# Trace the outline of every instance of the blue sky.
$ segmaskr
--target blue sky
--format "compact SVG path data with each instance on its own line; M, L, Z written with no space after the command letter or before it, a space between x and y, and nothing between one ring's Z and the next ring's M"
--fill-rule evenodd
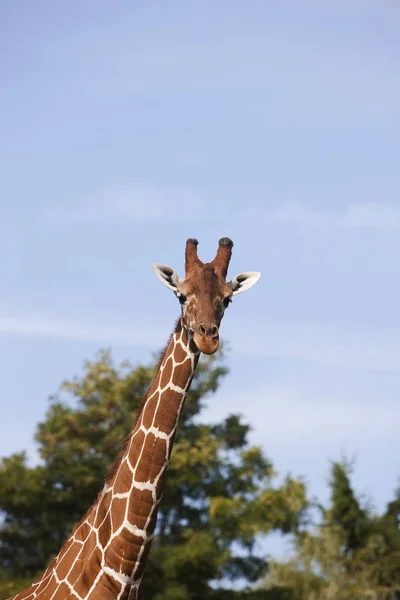
M357 457L354 478L358 493L368 495L379 510L390 499L400 475L400 333L398 264L400 259L400 38L400 8L396 2L286 0L237 2L104 2L67 3L10 1L0 4L0 161L2 174L0 184L0 358L3 369L0 456L26 448L35 461L33 435L37 421L44 419L49 397L63 380L81 373L83 361L94 356L98 347L112 347L115 358L145 361L165 343L179 310L175 297L161 286L151 270L151 262L165 262L182 273L185 239L197 236L202 260L213 259L219 237L230 236L235 244L230 274L259 269L263 274L256 287L236 299L224 318L222 334L231 344L229 376L203 416L212 421L239 410L253 427L252 441L262 444L280 474L305 475L311 493L326 499L329 461L344 453Z

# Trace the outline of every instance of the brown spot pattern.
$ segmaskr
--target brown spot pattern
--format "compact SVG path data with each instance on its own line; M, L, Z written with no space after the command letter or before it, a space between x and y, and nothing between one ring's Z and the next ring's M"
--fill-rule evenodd
M143 410L142 417L142 421L143 425L147 430L151 426L155 410L156 412L157 405L159 401L159 392L155 392L150 399Z
M168 395L168 402L163 402L160 408L155 415L154 426L162 431L166 434L170 433L175 427L177 420L177 412L182 400L182 394L175 391L169 390L163 393Z
M162 372L160 384L161 389L163 389L168 385L171 380L171 377L173 368L173 364L172 357L170 357L166 362Z
M125 513L127 502L127 500L123 498L113 498L110 513L111 511L111 518L112 530L114 533L119 530L122 525L124 521Z
M144 529L149 514L153 503L152 492L149 490L138 490L136 489L134 493L135 495L135 502L130 502L128 506L128 521L132 524L136 526L140 529Z
M186 357L187 355L182 345L178 344L177 345L173 355L176 363L182 363Z
M142 461L137 465L135 479L138 482L148 482L153 483L155 478L159 475L160 469L165 462L166 454L166 440L158 438L156 438L154 434L150 432L146 437L143 450L143 453L146 457L146 461Z
M102 547L104 548L107 544L110 538L111 532L111 518L110 513L107 513L105 518L102 524L99 528L99 541Z
M119 461L107 481L109 489L101 494L65 544L53 565L61 584L57 582L50 569L48 578L42 580L39 586L29 588L18 596L18 600L26 600L33 597L37 600L69 600L73 597L66 581L82 600L114 600L121 591L121 600L128 597L131 586L127 584L123 591L121 584L113 577L112 572L130 577L135 569L133 585L141 580L150 550L156 519L157 510L153 504L161 498L165 471L172 445L180 407L183 399L182 394L168 388L170 381L184 389L191 380L197 359L186 346L176 345L176 340L186 338L186 334L179 323L165 354L144 406L140 417ZM136 535L124 526L125 514L131 526L145 532L144 536ZM99 573L102 564L110 569L110 573ZM143 484L152 488L140 490L134 483ZM146 433L139 428L150 429L154 423L155 429ZM89 591L98 577L99 578L90 596ZM127 497L119 498L114 495L126 493ZM136 600L136 590L130 598ZM159 391L166 387L161 397ZM142 550L141 557L137 565L138 557Z

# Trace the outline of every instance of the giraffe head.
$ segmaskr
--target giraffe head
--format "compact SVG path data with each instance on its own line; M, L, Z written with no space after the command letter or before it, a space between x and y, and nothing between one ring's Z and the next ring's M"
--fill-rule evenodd
M186 244L185 263L185 278L181 279L171 267L157 263L152 265L159 280L175 293L181 305L182 317L182 322L198 350L206 354L212 354L219 348L219 327L225 311L234 296L247 290L259 279L261 272L247 272L239 274L230 281L225 281L232 251L233 243L229 238L222 238L219 242L219 246L215 257L211 263L202 263L197 254L198 241L194 239L188 239Z

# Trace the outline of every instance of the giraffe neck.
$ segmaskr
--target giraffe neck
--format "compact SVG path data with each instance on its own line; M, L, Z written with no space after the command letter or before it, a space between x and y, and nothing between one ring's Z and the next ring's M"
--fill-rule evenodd
M135 600L140 598L140 586L154 534L158 508L162 494L165 474L171 453L180 414L197 365L199 355L179 320L145 399L142 410L122 454L114 466L98 499L72 533L58 555L50 565L41 579L14 598L20 600L33 596L39 600L70 598L81 600L123 599Z

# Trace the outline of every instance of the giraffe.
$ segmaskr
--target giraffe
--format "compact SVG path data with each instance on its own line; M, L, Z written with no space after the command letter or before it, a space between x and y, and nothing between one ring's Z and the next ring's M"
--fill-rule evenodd
M142 579L155 530L158 509L161 499L165 476L181 411L201 353L212 354L219 348L219 328L223 315L233 296L249 289L261 277L259 272L244 272L226 283L226 276L234 243L228 238L221 238L214 261L204 264L197 255L198 240L187 239L185 253L185 278L181 279L171 267L159 263L153 264L153 269L162 283L174 292L181 306L181 315L177 322L173 333L161 357L156 374L143 400L131 432L125 440L120 455L108 473L104 486L94 503L74 529L64 545L40 578L25 590L9 600L143 600Z

